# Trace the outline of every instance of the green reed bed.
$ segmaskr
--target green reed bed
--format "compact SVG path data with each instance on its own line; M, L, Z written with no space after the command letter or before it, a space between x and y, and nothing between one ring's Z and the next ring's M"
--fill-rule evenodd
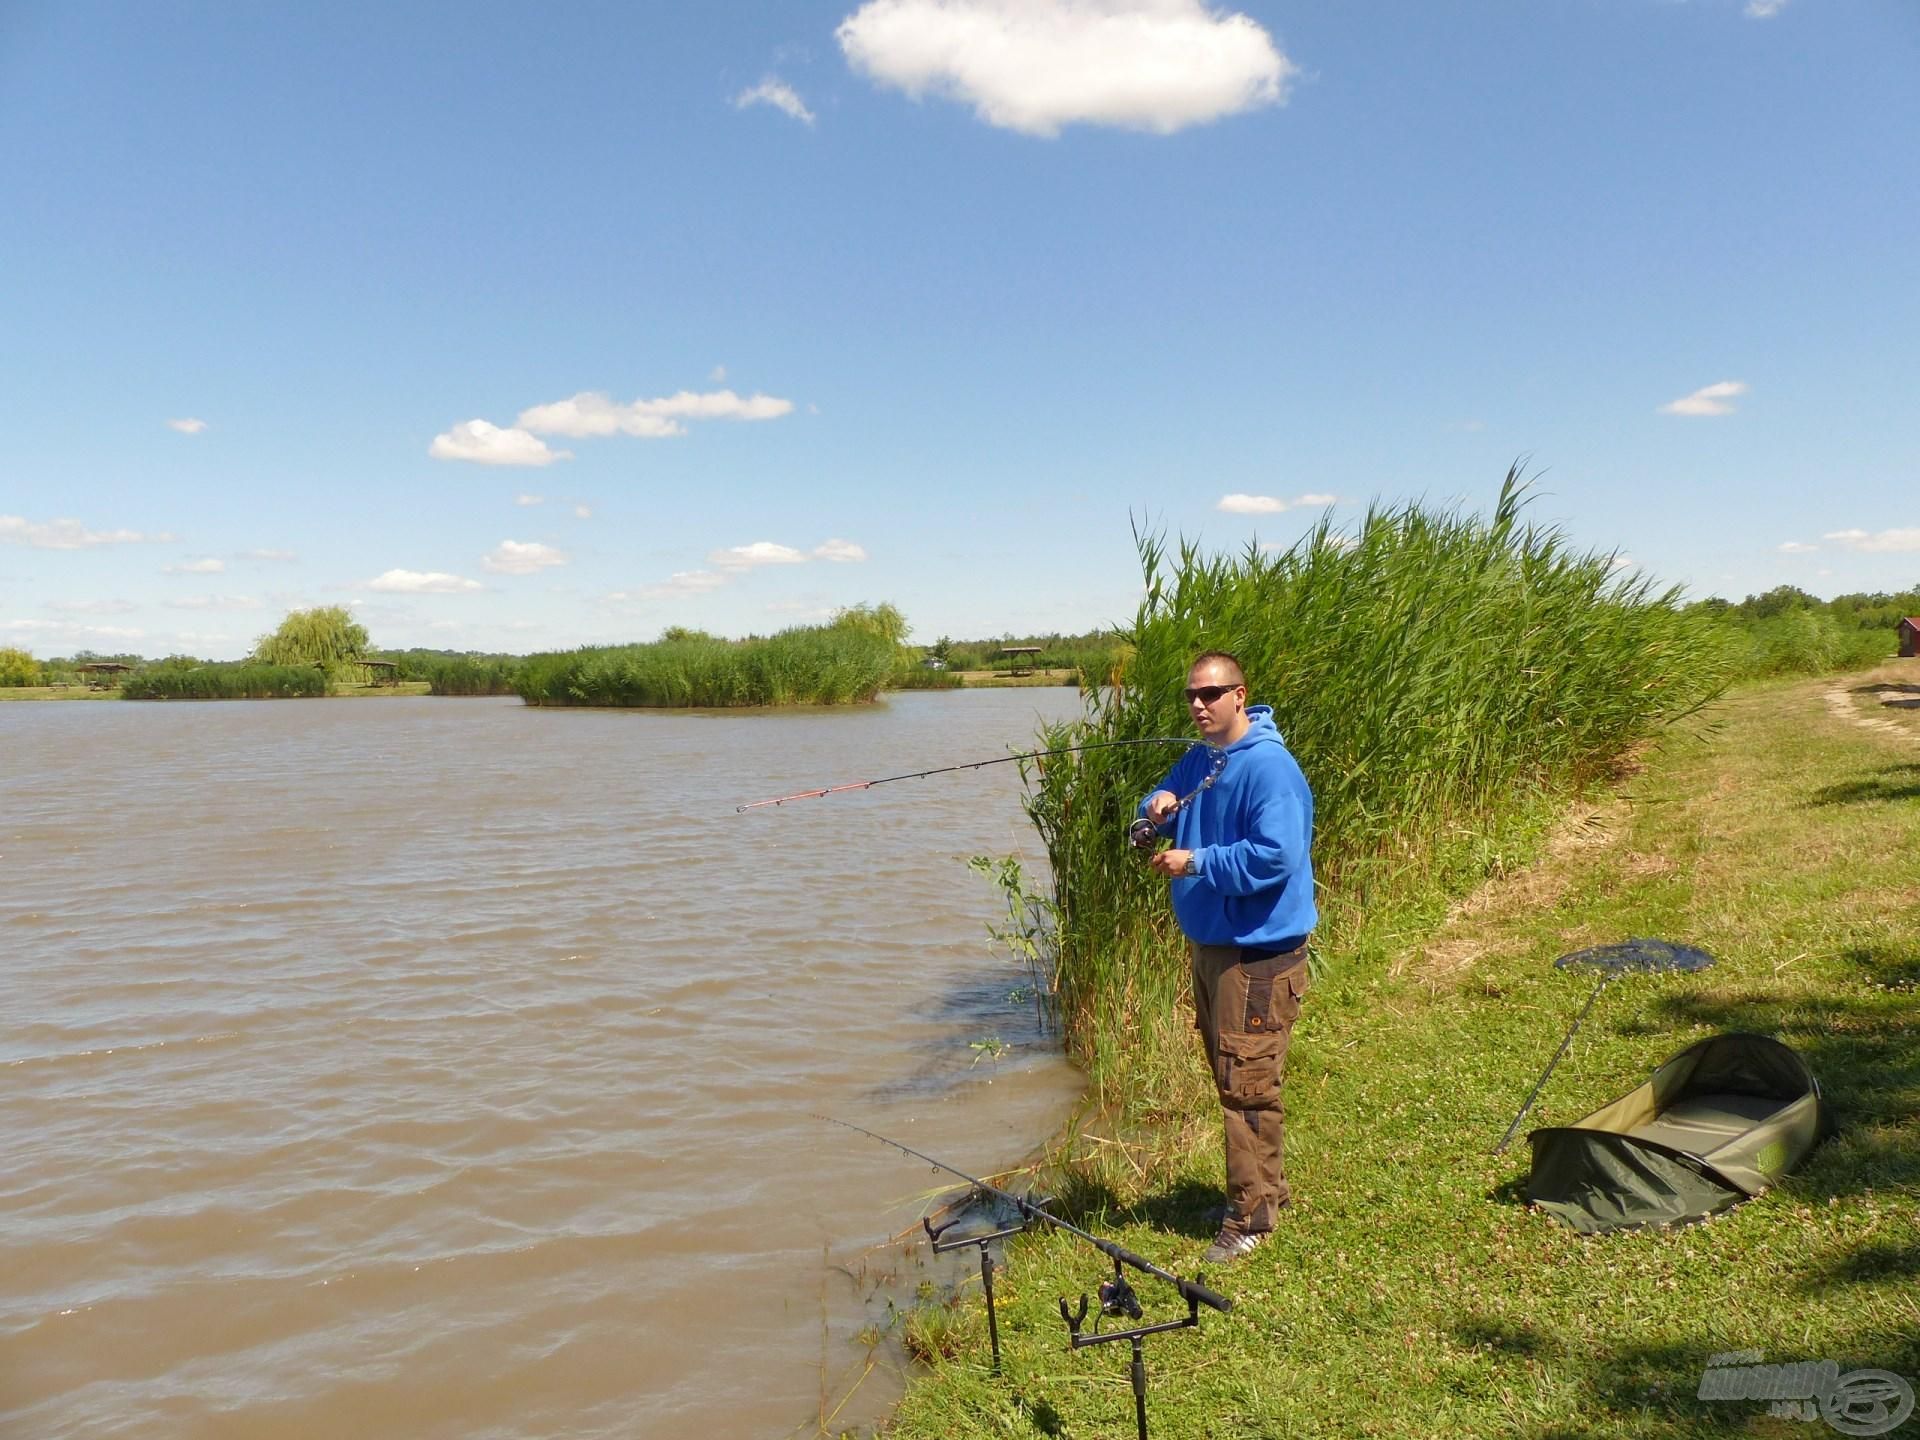
M844 623L791 629L772 636L733 641L698 635L620 647L597 647L528 657L521 666L515 689L528 704L545 706L684 707L712 708L865 703L872 701L893 673L897 650L895 642L860 625Z
M431 694L438 696L477 697L513 695L522 661L517 656L453 654L435 651L403 651L384 656L397 664L397 678L404 681L426 681Z
M327 696L330 686L326 672L313 666L276 665L246 662L233 663L163 662L128 676L121 687L122 698L132 700L192 699L199 700L314 698Z
M1865 667L1893 656L1896 644L1892 627L1868 628L1846 624L1828 612L1808 608L1750 621L1730 615L1722 619L1735 666L1742 676L1757 678L1794 675L1818 675Z
M1491 519L1419 506L1373 509L1350 537L1323 523L1287 552L1210 556L1185 543L1173 555L1154 537L1140 540L1146 593L1124 639L1133 651L1120 686L1089 692L1089 717L1049 732L1048 745L1192 733L1181 692L1192 655L1213 647L1240 654L1250 679L1250 701L1272 704L1278 726L1314 786L1323 943L1337 941L1372 898L1432 892L1439 872L1463 865L1470 880L1495 864L1516 823L1617 765L1637 742L1721 692L1729 672L1725 643L1707 617L1682 613L1675 593L1623 575L1608 554L1576 551L1558 531L1524 523L1524 483L1511 471ZM1106 1099L1139 1100L1143 1086L1115 1086L1121 1063L1140 1074L1189 1068L1191 1045L1179 1016L1186 961L1163 891L1122 837L1138 800L1180 752L1171 745L1090 751L1049 761L1033 775L1029 809L1055 875L1057 988L1070 1042Z
M886 688L893 690L951 690L965 688L965 678L952 670L932 670L918 662L906 661L896 665L886 682Z

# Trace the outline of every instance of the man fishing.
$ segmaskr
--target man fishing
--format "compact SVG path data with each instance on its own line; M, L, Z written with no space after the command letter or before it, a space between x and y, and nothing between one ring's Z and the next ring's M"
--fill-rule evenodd
M1210 650L1193 661L1184 692L1194 724L1210 750L1197 747L1180 760L1138 810L1159 828L1172 819L1174 846L1151 856L1152 869L1170 880L1174 914L1191 944L1196 1021L1223 1107L1228 1201L1219 1233L1203 1257L1208 1264L1230 1261L1249 1253L1267 1239L1291 1196L1282 1165L1284 1117L1281 1093L1287 1047L1308 981L1307 941L1317 918L1310 853L1313 803L1308 784L1274 724L1270 706L1248 704L1243 667L1232 653Z

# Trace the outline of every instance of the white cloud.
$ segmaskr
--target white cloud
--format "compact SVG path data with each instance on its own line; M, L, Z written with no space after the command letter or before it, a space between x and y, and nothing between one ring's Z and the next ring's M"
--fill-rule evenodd
M1782 11L1789 0L1748 0L1743 12L1746 18L1760 20L1773 18Z
M724 383L727 377L727 367L723 364L716 364L708 375L709 382L715 384Z
M366 583L369 589L384 593L443 594L471 592L483 588L479 582L443 572L415 572L403 569L392 569Z
M609 602L620 602L638 599L680 599L712 591L730 583L732 576L714 571L700 570L675 573L665 582L639 587L631 591L614 592L602 598Z
M1312 506L1323 507L1337 503L1337 497L1331 494L1313 493L1302 494L1289 500L1270 496L1233 493L1223 496L1217 503L1215 508L1226 513L1249 514L1277 514L1296 507Z
M125 614L134 612L138 608L132 602L119 599L48 602L44 608L63 614Z
M756 105L768 105L809 126L813 125L816 118L801 98L788 84L770 75L757 86L744 90L734 98L733 103L737 109Z
M76 637L86 640L136 640L144 638L145 633L142 629L108 626L75 625L67 622L32 620L15 620L0 623L0 632L29 637L39 635L56 634L69 639Z
M563 566L568 563L567 555L556 548L537 542L520 542L512 540L504 540L482 560L483 567L490 572L515 575L532 574L546 568Z
M710 392L681 391L671 396L620 403L601 392L582 392L568 399L523 410L517 419L518 433L554 434L575 438L594 438L621 434L641 438L668 438L685 434L684 421L717 419L755 421L775 419L790 413L794 406L790 400L758 394L742 398L730 389Z
M1636 564L1632 557L1627 555L1615 555L1610 562L1610 569L1617 570L1631 567Z
M1748 385L1741 381L1722 381L1702 388L1660 407L1658 413L1689 417L1714 417L1735 413L1735 407L1731 402L1748 391Z
M1166 134L1242 111L1285 102L1287 83L1298 70L1257 22L1245 15L1218 12L1202 0L869 0L837 26L836 37L851 68L917 99L929 93L971 105L979 118L994 126L1051 138L1067 123L1097 124Z
M1778 553L1793 554L1809 553L1817 551L1819 547L1808 543L1793 541L1787 541L1777 546Z
M172 575L187 574L219 574L225 571L225 562L221 559L210 557L163 566L163 573Z
M583 504L579 504L573 507L573 515L578 519L584 520L592 518L593 511L590 506Z
M297 553L289 549L258 548L243 552L238 558L252 561L284 563L294 562L297 558Z
M428 451L433 458L493 465L524 466L544 466L561 459L571 458L571 452L551 450L543 441L521 428L500 428L480 418L456 425L434 439Z
M170 419L165 422L168 427L179 433L191 436L200 434L208 428L207 422L197 418L187 417Z
M27 521L24 517L0 514L0 543L24 544L35 548L68 550L127 543L159 543L172 541L175 537L169 533L145 534L125 529L106 531L88 530L76 519L61 518L39 523Z
M1822 537L1856 551L1876 553L1907 553L1920 552L1920 528L1897 528L1871 533L1856 528L1827 533Z
M260 602L249 596L219 596L207 595L182 597L162 602L170 608L203 611L246 611L260 608Z
M523 507L531 507L543 504L545 497L541 495L528 493L521 493L515 496L515 505Z
M816 558L835 563L845 563L864 562L868 557L867 552L859 544L834 537L824 542L810 553Z
M796 549L768 541L757 541L748 544L714 550L707 555L708 564L725 569L748 569L766 565L804 564L808 556Z

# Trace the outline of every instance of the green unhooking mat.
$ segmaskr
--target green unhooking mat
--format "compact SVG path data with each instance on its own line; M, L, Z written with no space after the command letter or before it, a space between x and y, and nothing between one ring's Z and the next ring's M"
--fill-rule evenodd
M1538 1128L1529 1134L1533 1157L1527 1200L1584 1234L1699 1220L1758 1194L1797 1166L1820 1139L1823 1125L1818 1084L1801 1055L1777 1040L1754 1034L1728 1032L1697 1043L1664 1062L1640 1087L1570 1126Z

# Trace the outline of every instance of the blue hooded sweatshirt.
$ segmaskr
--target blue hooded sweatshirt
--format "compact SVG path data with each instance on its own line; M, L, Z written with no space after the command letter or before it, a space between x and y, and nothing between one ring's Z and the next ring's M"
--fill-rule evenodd
M1193 851L1198 875L1171 881L1173 910L1185 934L1197 943L1286 950L1303 943L1317 921L1310 853L1313 803L1307 782L1275 726L1269 705L1248 706L1249 730L1228 748L1217 780L1174 818L1174 846ZM1220 751L1197 743L1156 787L1184 797L1202 784Z

